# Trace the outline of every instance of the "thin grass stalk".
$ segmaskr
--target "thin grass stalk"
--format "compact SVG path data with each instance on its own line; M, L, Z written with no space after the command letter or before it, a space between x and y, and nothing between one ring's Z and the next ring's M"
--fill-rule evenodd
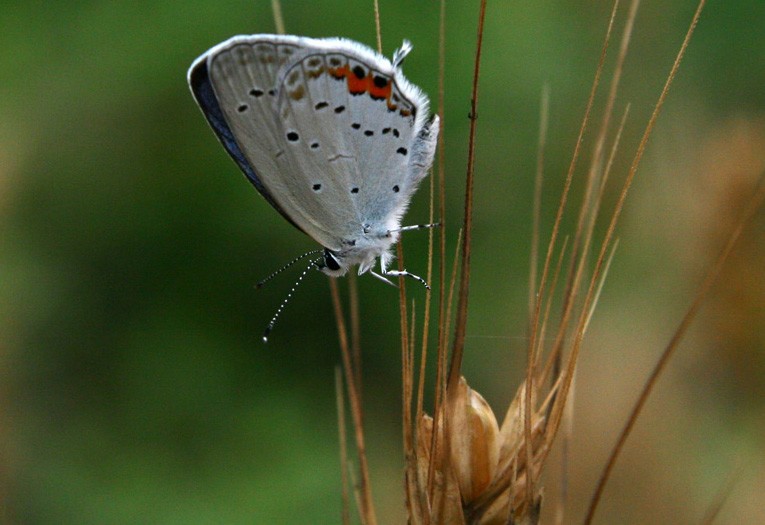
M434 411L433 420L433 425L434 431L431 438L429 467L428 470L428 490L429 500L432 501L434 496L433 491L433 483L435 468L435 459L438 455L439 438L441 433L436 431L440 425L445 425L441 421L444 414L444 406L441 402ZM444 321L444 330L448 332L450 328L449 323L451 316L451 308L453 301L457 276L457 271L459 258L458 255L462 241L462 230L460 229L458 233L457 243L455 249L451 274L449 293L447 303L447 309ZM446 360L439 359L436 384L436 392L437 398L445 399L447 386L446 381L447 372L446 367Z
M529 305L529 321L532 320L535 301L535 296L537 288L538 256L539 236L541 213L541 199L544 170L544 158L549 118L549 104L550 92L549 85L545 84L542 89L540 100L540 124L537 151L537 159L534 186L532 216L532 228L529 269Z
M549 87L545 85L542 89L542 95L540 103L539 128L539 136L537 150L537 166L534 178L534 204L532 214L531 250L529 265L529 331L532 327L532 314L534 310L535 294L537 287L537 273L539 238L539 226L542 204L542 178L544 171L544 160L545 142L547 138L547 116L550 99ZM531 398L534 378L536 374L536 350L534 345L528 344L526 354L526 409L523 424L526 443L526 464L531 466L533 451L531 445L531 409ZM533 499L533 480L530 476L526 478L526 505L530 507Z
M601 205L606 185L608 181L619 146L629 113L631 105L627 104L622 115L618 129L612 145L610 154L604 170L600 185L599 194L595 201L597 206ZM597 216L597 212L593 215Z
M557 355L552 351L547 357L538 379L538 384L542 384L549 379L552 383L559 379L560 373L555 369L558 362L559 354ZM550 315L551 306L554 301L553 295L554 287L551 286L545 310L540 330L538 351L540 355L543 350L543 345L546 335L545 331ZM557 280L561 269L562 263L569 238L567 235L564 239L564 245L561 250L551 284L557 284Z
M336 321L343 365L351 408L357 452L359 463L360 478L358 486L358 496L359 506L362 522L366 525L377 525L372 497L363 425L363 411L353 378L353 371L344 316L336 279L329 279L330 289Z
M413 399L414 400L413 388L414 382L414 372L416 337L416 313L415 306L416 304L415 299L411 299L411 306L410 331L409 338L410 346L408 350L409 372L410 381L408 393L409 397L410 411Z
M377 51L382 54L382 50L381 29L380 18L379 1L377 0L373 0L374 12L374 17L376 33L377 45Z
M350 525L350 499L349 495L350 491L348 480L348 464L346 431L345 408L342 379L342 373L339 367L335 366L335 385L336 403L338 418L338 426L340 459L342 490L342 512L341 517L343 525Z
M424 394L424 380L427 360L427 356L430 324L430 310L432 295L431 289L426 289L424 315L422 333L422 342L420 366L420 370L418 376L418 383L415 421L419 421L423 412ZM432 283L433 261L434 235L433 228L428 228L428 251L426 281ZM434 198L435 184L434 175L431 170L430 176L429 211L429 224L434 224Z
M416 402L416 414L415 421L419 421L423 413L425 377L428 351L428 345L430 322L430 310L432 294L430 289L426 289L424 315L422 333L422 343L420 361L420 367L418 375L418 384ZM434 237L433 228L428 228L428 252L427 275L426 279L428 283L432 283L433 259ZM435 183L433 174L431 174L430 183L429 223L433 225L434 215L434 195Z
M440 130L437 147L437 166L439 190L439 214L441 226L439 230L439 278L438 331L437 372L436 391L433 414L435 419L440 410L441 400L441 389L438 377L446 366L447 352L447 346L446 342L448 331L445 327L448 320L446 313L446 227L447 223L445 199L445 107L445 65L446 19L445 0L441 0L439 14L439 44L438 97L438 112L440 120Z
M353 370L354 374L353 379L356 383L357 392L360 404L363 404L363 387L362 372L363 368L362 361L360 329L360 314L358 284L358 278L356 272L349 272L348 285L351 334L351 350Z
M414 428L412 420L413 388L413 379L414 359L413 354L415 322L414 300L412 300L411 329L410 339L412 345L408 348L401 347L402 371L402 420L403 444L405 460L405 479L407 498L411 505L415 505L418 501L416 455L414 451L416 446Z
M440 121L440 130L437 147L438 200L440 226L439 231L439 278L438 287L439 291L438 310L437 351L435 391L433 410L433 428L437 429L441 418L442 400L445 396L447 349L448 320L446 294L446 227L447 223L445 199L445 109L446 17L445 0L441 0L439 8L438 110ZM429 501L433 500L433 491L434 459L437 453L439 432L433 431L430 446L430 457L427 480L427 492Z
M272 0L271 4L274 20L276 33L281 35L285 34L285 26L283 18L280 0Z
M603 288L607 279L611 264L615 256L619 243L619 238L616 238L606 261L603 271L596 288L594 298L587 314L583 328L583 333L586 333L590 322L593 316Z
M407 305L406 302L406 285L404 276L399 276L398 280L399 302L401 341L402 352L407 350L409 346ZM400 238L397 244L397 251L398 267L399 271L404 271L404 259L403 242Z
M476 46L472 86L469 135L463 231L464 229L464 240L462 246L462 263L458 302L455 324L455 332L449 374L447 382L447 392L456 390L460 376L466 329L470 276L470 264L472 240L473 185L474 179L475 142L477 119L479 78L482 50L486 8L487 0L481 0L479 10Z
M568 245L570 237L568 235L564 237L554 270L550 285L543 316L539 330L535 360L539 360L543 352L545 343L547 326L554 301L554 295ZM537 379L537 383L541 385L546 382L549 371L548 367L553 363L549 358L542 372Z
M531 329L531 321L535 302L536 281L538 252L539 226L541 211L541 194L544 164L544 154L547 131L549 96L549 88L545 85L542 91L540 107L540 128L538 142L532 223L532 235L530 255L529 286L529 329ZM534 345L527 345L526 387L526 408L524 418L524 430L526 445L526 464L531 466L533 451L531 445L531 403L533 384L536 368L535 349ZM530 477L526 485L526 505L530 508L533 498L533 481Z
M450 309L453 294L456 272L457 258L455 254L449 297L446 301L446 235L447 219L446 215L445 132L446 127L445 108L446 29L446 0L441 0L439 7L438 109L440 128L437 147L438 196L439 220L441 225L439 229L439 288L436 377L433 416L433 430L431 438L427 480L426 479L428 504L433 501L434 491L435 458L439 456L439 435L438 428L441 423L443 408L442 404L446 390L447 336L449 329ZM442 498L440 511L438 515L443 515L444 498ZM460 245L461 230L458 236L457 249Z
M570 445L572 440L574 420L574 403L567 403L564 412L564 419L561 446L561 471L560 484L561 482L559 503L556 514L556 523L562 523L565 515L566 505L568 501L568 468L570 453ZM576 375L575 375L570 392L571 398L575 399L576 381Z
M584 524L591 523L593 516L616 461L642 409L653 390L657 381L697 314L703 301L720 274L726 261L737 242L742 232L752 219L765 200L765 178L761 175L759 187L745 208L738 222L730 235L726 244L707 273L688 309L651 373L623 428L600 477L589 506ZM699 9L693 21L696 21L701 11ZM704 0L701 0L700 7L703 7Z
M565 235L553 274L539 332L538 345L536 351L535 361L540 359L544 348L547 324L549 319L552 305L554 301L554 295L568 244L570 237ZM562 446L561 465L561 487L559 501L559 512L556 513L557 523L561 523L563 516L567 499L568 473L567 467L568 463L568 447L567 436L564 435ZM547 381L547 374L552 367L553 359L548 359L544 367L537 380L537 384L542 385ZM551 394L554 390L554 384L550 386ZM545 412L541 407L539 412Z

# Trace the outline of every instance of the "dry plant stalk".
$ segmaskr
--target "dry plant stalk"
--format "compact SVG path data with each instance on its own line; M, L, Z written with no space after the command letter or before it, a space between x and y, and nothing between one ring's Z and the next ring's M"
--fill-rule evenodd
M460 372L465 340L469 286L476 119L478 103L478 84L486 0L481 0L479 9L465 199L465 217L457 247L461 251L459 280L456 253L448 293L445 276L445 231L440 231L437 373L433 417L423 411L423 395L431 294L426 295L419 367L416 363L414 302L407 311L405 283L400 281L400 302L405 493L409 524L538 524L542 502L541 475L564 418L573 416L565 408L571 397L581 344L617 243L614 234L625 200L657 118L706 0L701 0L624 180L616 205L608 217L606 233L597 246L593 269L588 271L604 191L628 114L627 107L616 131L609 129L639 2L631 0L600 124L595 134L593 151L573 234L559 243L560 226L600 83L619 4L614 2L579 133L565 181L540 276L537 283L538 205L534 205L534 234L530 270L528 363L525 378L500 422L492 409L479 393L471 388ZM362 524L376 523L363 438L358 349L352 357L335 282L331 282L361 474L356 494ZM585 521L589 523L614 462L644 402L747 221L765 199L765 188L760 188L703 285L640 398L602 476ZM547 108L546 89L543 94L535 203L541 190ZM439 110L443 127L443 84L445 56L445 0L441 0ZM439 138L438 177L440 222L445 223L443 132ZM565 283L558 326L548 327L559 274ZM447 344L455 286L458 294L450 367L447 373ZM431 230L428 281L432 271L433 234ZM352 317L358 318L357 304L352 285ZM549 351L545 351L548 330L555 333ZM556 517L562 520L564 501L559 501ZM379 7L374 2L379 44ZM433 213L433 181L431 177L431 220ZM403 249L398 245L399 264L403 262Z

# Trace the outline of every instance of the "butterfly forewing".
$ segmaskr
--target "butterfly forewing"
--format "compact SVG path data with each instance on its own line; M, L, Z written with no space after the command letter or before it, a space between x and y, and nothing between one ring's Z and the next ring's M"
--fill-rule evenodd
M292 37L286 41L267 38L235 39L209 56L209 67L211 81L230 128L248 161L257 173L259 180L286 215L302 230L321 243L334 244L328 230L316 227L317 218L307 214L305 206L297 206L293 196L296 173L284 164L285 145L288 141L275 107L279 92L277 81L279 71L290 58L301 49L301 39Z

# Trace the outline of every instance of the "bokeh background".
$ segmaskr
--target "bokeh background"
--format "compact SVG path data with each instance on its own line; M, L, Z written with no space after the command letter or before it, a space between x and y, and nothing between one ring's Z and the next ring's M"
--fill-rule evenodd
M276 214L246 181L216 141L188 92L184 75L193 58L230 35L275 31L269 1L36 2L1 0L0 27L0 515L6 523L338 523L341 490L333 375L340 358L326 276L307 278L264 347L260 333L297 275L285 274L257 292L253 284L313 244ZM765 5L761 0L711 1L706 9L640 169L619 230L621 243L586 341L576 393L565 522L579 522L599 472L630 407L765 166ZM464 374L501 414L523 375L530 220L540 93L545 82L551 90L543 228L546 239L582 117L610 7L605 2L490 2L487 20L478 127L474 264ZM598 516L600 523L697 523L734 470L740 474L717 523L765 523L765 284L765 216L760 211L653 396L619 462ZM398 293L367 276L359 279L367 430L375 501L383 523L403 523ZM696 6L694 0L645 0L640 9L617 107L633 104L613 178L621 180ZM449 250L453 250L460 222L477 2L447 2L445 129ZM438 1L382 0L383 51L389 55L404 37L415 43L405 67L409 79L437 98ZM313 36L344 36L375 45L372 1L285 2L283 6L287 32ZM405 237L407 268L425 274L427 235L414 232ZM416 197L406 222L424 222L428 213L427 185ZM550 475L546 497L548 524L558 495L556 478ZM422 306L424 291L409 285L409 296ZM593 144L589 135L580 165L585 165Z

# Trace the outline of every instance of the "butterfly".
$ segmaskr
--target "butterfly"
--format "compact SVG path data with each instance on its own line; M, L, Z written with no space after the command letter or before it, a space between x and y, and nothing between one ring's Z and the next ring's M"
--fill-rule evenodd
M298 36L261 34L234 37L214 47L195 60L188 71L188 80L193 96L222 145L257 190L285 219L323 247L300 257L321 253L310 265L333 277L345 275L350 267L358 265L358 274L369 273L389 283L387 276L408 276L425 283L423 279L406 271L387 269L393 257L391 251L401 232L434 225L401 226L401 221L416 189L432 165L439 129L439 117L429 115L428 97L404 77L400 65L413 46L406 41L389 60L361 43L339 38L318 39ZM372 270L379 258L380 272Z

